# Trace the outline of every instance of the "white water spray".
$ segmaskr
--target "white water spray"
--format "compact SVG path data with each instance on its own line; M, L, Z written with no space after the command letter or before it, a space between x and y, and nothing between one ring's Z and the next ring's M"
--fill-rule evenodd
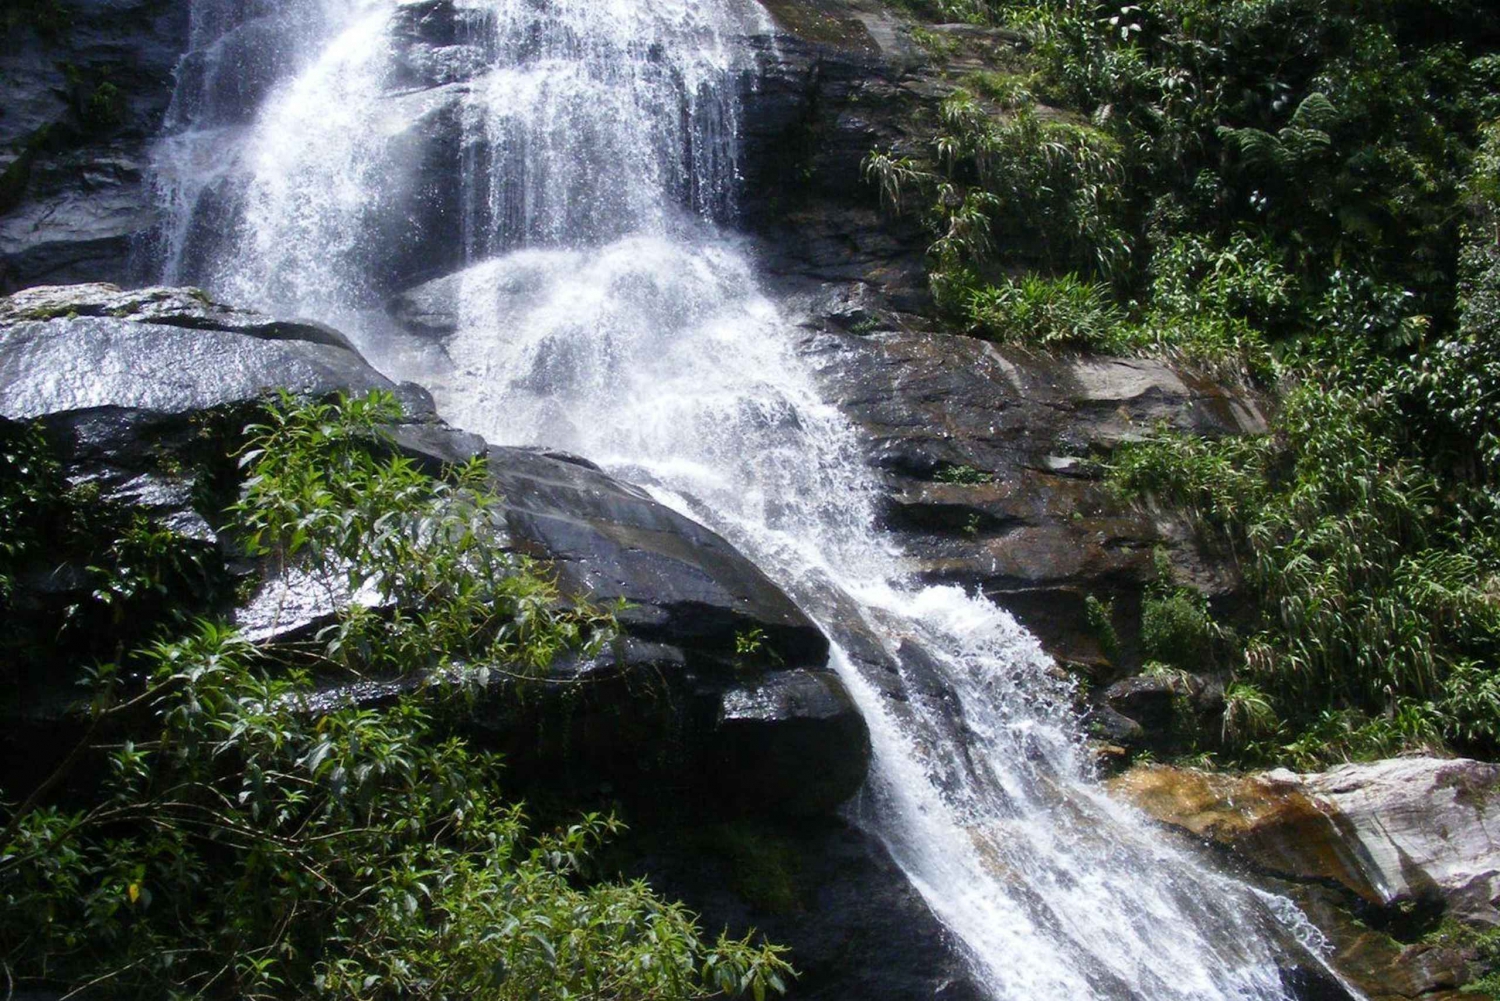
M832 661L871 727L873 774L853 808L969 952L979 980L996 999L1284 999L1279 967L1297 959L1279 907L1163 843L1138 815L1108 799L1091 779L1066 691L1032 638L996 606L956 588L919 586L875 517L877 490L846 419L822 398L813 357L799 351L797 325L760 289L750 257L713 223L729 218L737 179L738 88L750 67L743 39L766 30L763 12L722 0L304 0L318 39L287 46L281 76L237 119L202 87L180 96L175 133L161 145L160 182L177 221L168 244L168 278L205 281L218 294L354 325L367 351L394 375L427 384L449 420L501 444L543 444L580 453L723 532L787 590L833 639ZM396 250L409 246L423 263L447 254L470 265L440 287L457 319L441 350L412 350L368 320L378 297L417 277ZM229 0L197 0L222 55L248 26L212 12ZM226 72L216 63L195 80Z

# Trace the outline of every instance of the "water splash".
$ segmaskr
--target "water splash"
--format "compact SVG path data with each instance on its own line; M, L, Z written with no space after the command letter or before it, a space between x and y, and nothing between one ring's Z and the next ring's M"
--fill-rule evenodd
M227 298L306 313L348 326L389 373L428 384L449 419L498 443L543 444L581 453L726 534L787 590L833 639L833 662L870 725L875 765L853 813L881 838L935 912L963 943L983 984L996 999L1070 998L1169 1001L1285 998L1279 968L1308 955L1285 928L1295 911L1213 872L1159 839L1138 815L1107 798L1091 778L1066 685L1029 635L998 607L954 587L921 587L874 515L878 492L848 421L821 394L815 352L802 351L797 325L760 289L750 255L712 224L732 218L740 89L750 67L744 37L768 30L760 9L723 0L298 0L241 7L238 0L194 0L195 43L157 160L159 185L173 218L165 253L168 280L199 280ZM438 287L457 328L439 347L398 338L369 315L387 293L468 263ZM253 39L285 36L247 79L234 75Z

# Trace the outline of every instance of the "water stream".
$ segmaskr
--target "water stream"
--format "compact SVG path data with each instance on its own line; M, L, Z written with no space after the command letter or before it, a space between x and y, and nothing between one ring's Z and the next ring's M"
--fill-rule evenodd
M448 420L503 444L544 444L584 455L726 535L792 595L833 640L833 663L870 725L875 764L851 816L883 842L934 911L964 945L979 980L996 999L1286 999L1280 972L1316 935L1287 903L1252 891L1172 846L1094 783L1067 691L1032 638L1001 608L955 587L920 586L875 517L876 487L852 427L823 396L815 356L801 351L796 320L761 287L751 252L732 234L741 89L757 70L746 39L772 30L758 6L730 0L194 0L194 41L157 159L159 188L174 220L163 251L165 280L199 282L224 297L339 323L388 374L428 385ZM401 331L380 309L385 296L443 272L421 300L448 317L440 340Z

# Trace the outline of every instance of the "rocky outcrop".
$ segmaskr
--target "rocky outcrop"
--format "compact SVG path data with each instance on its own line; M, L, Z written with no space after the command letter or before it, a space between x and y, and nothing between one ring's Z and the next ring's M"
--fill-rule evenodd
M1259 868L1294 880L1336 883L1376 910L1425 906L1475 924L1500 925L1500 765L1460 759L1402 758L1367 764L1349 764L1321 773L1301 775L1284 770L1237 776L1151 766L1137 768L1112 782L1112 787L1152 815L1229 848Z
M798 976L787 997L803 1001L887 1000L980 1001L988 996L969 969L960 945L931 915L923 899L877 841L858 829L830 818L768 823L754 818L730 824L705 825L679 817L626 844L638 850L626 872L648 876L667 895L689 901L706 928L725 928L737 935L755 931L789 947Z
M1265 423L1254 399L1153 360L1053 356L902 326L875 303L853 300L838 287L825 288L802 299L810 330L804 348L820 368L834 398L862 429L862 439L887 488L886 521L901 537L927 580L976 587L1015 614L1058 658L1091 665L1104 660L1097 636L1086 626L1085 598L1114 599L1117 630L1125 644L1137 634L1142 587L1154 577L1153 550L1166 548L1179 578L1215 597L1231 593L1237 582L1226 566L1201 550L1188 523L1177 517L1123 505L1103 485L1101 464L1120 443L1139 438L1162 425L1205 436L1264 431ZM865 323L875 328L861 335L848 329Z
M33 289L0 302L0 430L16 421L40 421L73 481L99 484L101 500L142 505L222 559L232 554L193 462L183 461L217 414L257 401L268 387L286 385L308 395L379 388L398 393L407 416L391 433L407 455L434 468L483 453L506 506L506 545L550 560L565 587L602 599L624 597L625 642L594 661L557 664L558 676L592 679L564 717L548 714L539 699L500 712L482 704L468 724L476 736L505 753L511 779L546 803L570 797L626 810L634 835L609 856L630 875L647 875L660 890L685 898L707 927L744 935L755 929L794 948L797 998L836 1000L979 999L962 953L879 843L828 814L862 782L868 755L865 727L836 677L823 667L827 643L782 593L722 539L576 457L532 450L495 448L438 420L424 391L385 380L329 328L225 307L192 290L94 286ZM257 641L293 640L313 635L355 597L326 588L328 582L236 564L225 568L247 582L224 612ZM47 728L48 709L66 710L68 697L41 706L11 697L1 708L0 761L11 771L38 757L20 748L68 748L72 740ZM398 682L373 682L327 692L327 697L381 701L401 689ZM736 655L736 639L752 629L776 658ZM16 601L54 600L23 581ZM46 686L29 676L32 697Z
M800 812L826 811L851 794L862 782L868 750L864 725L836 677L826 670L827 640L782 592L722 538L580 460L533 450L495 448L440 421L426 392L411 384L396 386L365 363L337 332L316 324L281 320L216 304L194 290L155 288L124 293L110 285L39 288L0 301L0 420L42 423L71 483L93 483L102 503L132 504L208 547L218 560L234 564L233 547L216 534L220 515L188 457L212 414L240 412L277 387L313 397L387 389L402 401L407 417L392 433L397 447L434 469L482 454L503 502L507 533L496 543L549 561L565 590L599 602L627 601L619 619L631 641L593 663L559 668L600 678L599 696L581 703L576 747L595 746L606 763L634 762L626 730L640 731L648 718L671 730L680 749L671 764L691 782L702 780L766 806ZM224 613L264 640L307 635L328 622L349 595L312 594L277 570L255 569L264 582ZM9 718L55 715L60 689L42 690L9 690ZM87 599L62 586L23 588L10 607L23 614L26 604ZM755 633L764 660L737 658L737 638ZM52 567L43 576L54 583L69 577ZM589 714L597 716L598 734L588 737ZM807 781L808 762L818 761L816 780ZM622 707L633 691L647 700ZM72 679L53 677L65 694Z
M1348 764L1317 774L1297 774L1284 770L1240 776L1143 765L1110 782L1111 789L1159 820L1225 850L1254 877L1295 898L1333 942L1341 970L1375 998L1436 997L1463 984L1470 974L1462 951L1435 941L1403 945L1389 937L1416 938L1445 918L1480 928L1500 928L1500 765L1460 759L1402 758L1363 764Z

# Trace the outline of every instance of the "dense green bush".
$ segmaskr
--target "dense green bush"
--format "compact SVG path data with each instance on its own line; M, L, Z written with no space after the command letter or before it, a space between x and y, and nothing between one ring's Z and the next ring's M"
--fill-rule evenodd
M1206 541L1242 567L1253 606L1240 639L1201 640L1212 622L1200 598L1183 589L1145 595L1142 651L1159 663L1209 659L1231 675L1222 730L1230 750L1248 760L1316 760L1445 745L1476 753L1500 753L1496 671L1500 647L1500 196L1500 32L1487 5L1470 0L1423 4L1399 0L1170 0L1144 5L1068 0L933 0L918 13L1022 30L1031 40L1029 70L992 81L976 73L946 103L929 143L870 157L866 171L887 193L932 204L931 280L937 303L960 331L1037 347L1152 355L1255 385L1273 395L1269 435L1212 441L1164 432L1115 456L1112 477L1124 497L1174 505L1194 515Z
M229 524L249 553L298 564L377 597L378 615L359 603L314 644L255 648L224 626L163 619L166 635L92 669L82 741L46 782L0 814L0 966L8 982L129 997L540 998L691 998L782 990L789 970L776 949L731 939L706 940L683 907L658 898L646 885L591 879L588 852L619 825L595 814L554 832L528 833L523 812L499 783L498 762L452 734L467 701L498 678L536 678L560 651L588 652L613 635L610 616L564 600L537 565L500 554L491 543L497 510L478 463L434 479L392 451L379 429L399 415L393 397L379 394L325 405L281 399L247 433L244 484ZM27 432L5 454L25 486L7 488L0 511L8 526L58 496L42 444ZM321 693L329 681L369 675L401 673L406 693L369 708ZM72 771L95 772L92 795L57 798ZM123 554L108 570L128 578Z

